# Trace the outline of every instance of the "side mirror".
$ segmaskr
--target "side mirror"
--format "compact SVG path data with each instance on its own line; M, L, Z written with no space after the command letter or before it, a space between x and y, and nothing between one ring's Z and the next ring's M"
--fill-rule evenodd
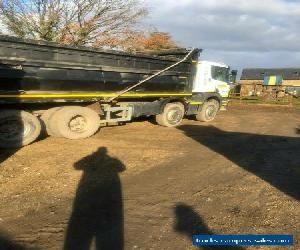
M231 73L232 76L237 76L237 72L239 71L236 70L232 70Z
M230 74L229 79L230 83L236 83L237 76L237 72L239 71L236 70L232 70Z

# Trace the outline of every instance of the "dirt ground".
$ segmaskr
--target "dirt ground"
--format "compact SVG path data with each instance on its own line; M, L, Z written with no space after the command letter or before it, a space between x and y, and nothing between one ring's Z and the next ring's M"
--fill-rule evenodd
M180 128L166 128L158 126L146 120L141 120L121 126L104 127L94 137L84 140L74 141L58 138L47 138L17 151L0 151L0 249L88 249L92 248L105 249L199 249L192 246L191 239L192 234L293 234L296 242L294 246L286 249L300 249L300 177L300 109L284 107L241 106L232 106L226 111L220 113L216 120L211 123L202 123L192 120L185 120ZM284 249L277 247L237 247L228 249Z

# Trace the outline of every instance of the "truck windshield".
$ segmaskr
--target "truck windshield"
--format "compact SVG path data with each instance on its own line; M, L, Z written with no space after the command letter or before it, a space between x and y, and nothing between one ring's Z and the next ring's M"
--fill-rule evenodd
M230 81L229 80L229 68L216 66L212 66L212 78L215 80L226 82Z

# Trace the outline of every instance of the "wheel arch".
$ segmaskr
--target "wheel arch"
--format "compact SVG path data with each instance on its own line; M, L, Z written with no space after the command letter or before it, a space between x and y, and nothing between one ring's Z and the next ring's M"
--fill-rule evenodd
M188 107L188 105L186 101L182 98L175 97L172 97L165 99L161 101L160 108L160 113L162 113L166 104L170 103L174 103L178 102L182 104L183 104L185 112L186 112L186 111Z

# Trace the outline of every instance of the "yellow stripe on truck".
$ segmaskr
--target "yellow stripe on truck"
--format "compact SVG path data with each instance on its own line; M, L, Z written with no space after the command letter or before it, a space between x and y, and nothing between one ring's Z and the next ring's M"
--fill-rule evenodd
M191 102L188 104L195 105L199 105L204 103L202 102L198 102L194 101L196 102Z
M79 98L92 97L90 98L97 97L113 97L118 95L118 93L65 93L58 93L54 94L48 93L43 93L41 94L0 94L0 98L8 98L23 99L44 98ZM142 98L143 97L158 97L179 96L192 96L192 93L187 92L175 93L166 93L160 92L162 93L126 93L120 96L121 98L132 97Z

